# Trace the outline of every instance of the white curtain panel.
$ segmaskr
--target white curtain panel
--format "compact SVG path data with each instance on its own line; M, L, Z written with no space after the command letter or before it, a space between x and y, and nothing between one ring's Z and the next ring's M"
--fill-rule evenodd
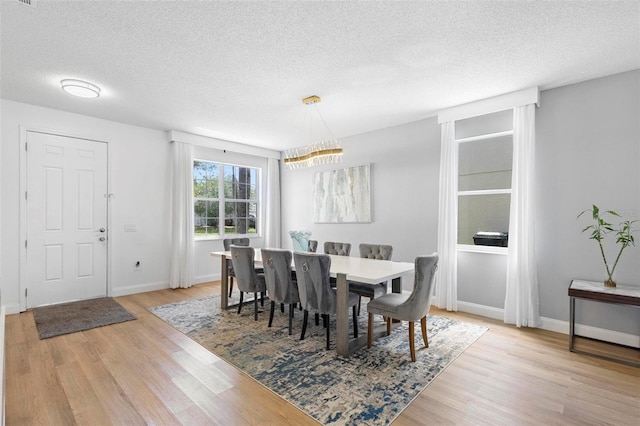
M440 171L438 245L439 263L436 278L435 294L437 307L451 311L457 311L457 231L458 209L458 148L455 138L455 121L441 123L441 152Z
M194 239L193 216L193 172L192 145L180 142L172 142L172 175L171 208L171 258L169 283L171 288L187 288L193 285L194 279Z
M504 318L505 323L514 324L519 327L525 326L536 327L540 326L537 268L535 248L535 195L534 191L535 139L535 104L531 104L514 108L513 162L509 236L507 268L507 280L505 301Z
M281 248L281 214L280 179L280 162L278 159L268 158L267 175L266 207L265 230L265 247L272 248Z

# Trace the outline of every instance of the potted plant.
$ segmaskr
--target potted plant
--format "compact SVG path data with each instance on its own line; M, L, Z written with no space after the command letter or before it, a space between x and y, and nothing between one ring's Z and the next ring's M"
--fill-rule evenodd
M589 239L597 240L607 273L607 278L604 282L604 286L612 287L616 286L613 276L616 267L623 251L630 245L635 245L633 233L634 231L633 226L636 220L632 221L627 220L620 222L617 229L604 218L607 216L621 217L616 211L608 210L603 212L594 204L591 209L587 209L581 212L578 216L579 219L585 212L591 212L593 223L582 230L583 233L587 231L591 232ZM606 236L612 233L616 236L616 244L620 244L620 248L618 252L612 267L610 269L605 253L603 245L603 241Z

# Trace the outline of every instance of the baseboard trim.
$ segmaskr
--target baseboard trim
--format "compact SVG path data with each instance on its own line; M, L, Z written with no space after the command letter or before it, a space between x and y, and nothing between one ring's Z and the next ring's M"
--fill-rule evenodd
M640 336L601 328L580 324L575 324L575 332L577 335L637 348L640 348ZM504 320L504 309L471 303L470 302L458 301L458 310L464 312L498 320ZM569 335L569 322L545 317L541 317L541 329Z
M20 313L20 308L19 304L11 304L9 305L3 305L5 312L6 315Z
M111 296L116 297L159 290L168 289L170 284L166 281L161 282L147 283L137 285L115 288L117 289L112 289ZM194 284L198 284L220 280L220 274L213 274L200 276L194 278Z
M497 308L473 303L469 302L459 301L457 303L459 312L460 311L473 314L498 320L504 320L504 310L501 308Z
M167 281L146 283L131 286L119 287L111 290L111 297L117 297L140 293L143 293L152 291L161 290L169 288L169 284Z
M5 336L5 322L6 306L0 306L0 342L2 342L2 346L0 349L0 401L1 405L0 410L0 424L3 426L5 425L5 383L4 379L5 363L5 349L6 345Z
M208 274L210 275L205 275L199 276L194 278L194 284L200 284L208 282L219 281L221 278L220 274Z

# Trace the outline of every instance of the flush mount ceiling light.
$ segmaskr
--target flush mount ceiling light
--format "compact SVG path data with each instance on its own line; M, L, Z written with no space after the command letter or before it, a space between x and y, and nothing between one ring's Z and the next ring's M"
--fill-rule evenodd
M322 140L317 142L313 142L313 117L310 117L310 128L311 144L304 147L292 149L285 151L285 156L284 163L291 169L298 169L310 167L321 164L326 164L337 163L341 161L343 152L338 140L334 137L316 105L321 101L320 97L314 95L303 99L302 102L307 105L313 106L313 110L318 116L321 122L329 133L330 137L328 140Z
M79 97L88 98L97 98L100 94L101 90L98 86L88 82L80 80L72 79L65 79L60 82L63 90L68 93Z

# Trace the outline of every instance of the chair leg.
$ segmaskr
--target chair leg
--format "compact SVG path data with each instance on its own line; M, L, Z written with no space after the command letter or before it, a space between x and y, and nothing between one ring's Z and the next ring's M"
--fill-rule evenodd
M372 343L372 338L373 318L373 313L368 313L368 320L367 339L367 347L371 349Z
M357 314L359 317L361 309L361 304L362 296L359 296L357 308Z
M280 304L281 312L282 313L284 313L285 308L284 307L284 303L282 303Z
M233 286L233 277L230 277L229 295L230 298L232 296Z
M421 325L423 341L425 345L426 349L427 348L429 347L427 333L427 319L426 314L421 320Z
M328 326L328 319L325 315L325 314L322 315L323 323L323 328L327 328Z
M262 308L264 305L264 300L265 292L261 292L260 294L261 294L260 300ZM257 298L257 293L256 296Z
M316 313L315 316L315 325L318 326L319 324L319 314Z
M412 362L416 361L415 349L414 334L414 321L409 321L409 337L410 353Z
M308 318L308 311L306 310L305 309L303 319L303 323L300 340L304 340L304 338L307 326Z
M323 314L323 323L327 324L326 325L326 350L329 350L330 348L330 332L329 319L329 315L327 314Z
M238 312L236 312L240 315L243 302L243 296L244 292L240 291L240 296L238 308Z
M257 292L255 292L254 295L254 320L257 321L258 319L258 303Z
M353 309L352 315L353 317L353 324L354 334L354 338L357 338L358 336L358 320L357 322L358 316L357 311L357 307L354 305L352 309Z
M271 305L270 314L269 320L268 327L272 327L272 323L274 315L275 306L275 302L273 301L271 301Z
M293 304L289 304L289 318L288 329L289 335L292 335L292 325L294 313L294 306Z
M386 317L386 335L389 336L391 331L391 317Z

